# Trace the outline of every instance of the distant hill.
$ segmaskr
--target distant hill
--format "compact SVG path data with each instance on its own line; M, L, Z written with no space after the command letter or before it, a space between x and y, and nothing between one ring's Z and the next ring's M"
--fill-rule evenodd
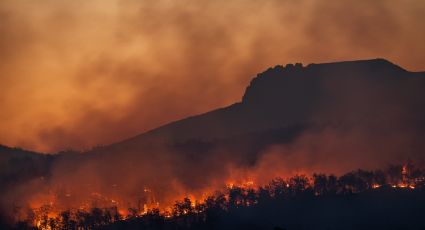
M126 149L144 145L149 142L178 143L192 140L209 141L220 139L236 138L246 135L256 135L270 130L274 132L281 129L288 129L295 134L298 129L309 127L313 125L319 126L333 124L361 123L369 120L383 122L407 121L417 126L420 131L424 128L425 112L425 72L410 72L384 59L350 61L331 63L303 65L299 63L284 66L278 65L257 75L246 89L241 101L229 106L173 122L133 137L108 146L97 148L92 152L107 151L115 149ZM35 154L32 152L0 146L0 154L8 153Z
M46 176L49 174L51 164L52 164L55 156L29 151L18 148L11 148L6 146L0 145L0 192L4 192L11 187L19 185L34 178Z
M0 156L3 156L13 154L17 154L28 155L37 154L34 152L18 148L13 148L3 145L0 144Z
M282 129L288 129L296 135L297 128L306 128L311 125L320 126L332 124L342 124L372 122L390 123L402 121L411 123L423 131L425 116L425 72L410 72L384 59L365 60L318 64L310 64L306 66L289 64L285 66L277 66L257 75L247 88L241 102L203 114L190 117L164 125L158 128L110 146L121 149L133 148L145 142L161 140L168 143L183 142L193 139L207 141L238 137L242 135L253 135L271 130Z
M399 163L408 159L425 159L425 72L410 72L384 59L366 60L320 64L275 66L256 76L247 88L240 102L229 106L173 122L136 136L107 146L98 147L83 153L62 153L51 156L0 146L0 159L4 158L0 172L0 192L7 191L9 199L4 199L2 206L7 206L15 195L24 193L29 189L21 185L28 181L35 181L47 188L54 188L88 197L94 191L106 194L118 192L127 199L139 199L128 194L143 194L143 188L149 188L156 193L159 202L170 204L178 193L202 191L216 183L221 184L241 171L252 170L265 177L276 171L291 173L299 170L332 173L344 172L359 168L378 168L390 163ZM40 185L31 188L38 192Z

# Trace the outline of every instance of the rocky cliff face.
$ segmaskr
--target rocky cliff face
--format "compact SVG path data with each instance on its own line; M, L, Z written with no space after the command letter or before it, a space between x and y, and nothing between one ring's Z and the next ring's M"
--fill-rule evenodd
M227 107L174 122L133 138L125 142L135 143L144 138L159 137L174 140L226 138L237 135L282 127L311 123L321 124L334 123L359 123L372 120L380 122L397 123L402 120L409 120L414 123L422 119L425 115L425 73L415 73L407 71L396 65L384 59L318 64L310 64L304 67L300 64L281 66L277 66L257 75L247 88L241 102Z
M373 60L357 61L321 64L311 64L305 67L300 64L281 66L277 66L262 73L252 80L243 97L242 104L251 110L264 111L269 114L274 114L276 122L281 122L285 123L309 121L324 122L330 122L334 119L341 120L372 119L377 118L385 114L391 116L404 111L413 115L423 115L425 111L417 107L424 104L425 73L415 73L409 72L383 59L375 59Z

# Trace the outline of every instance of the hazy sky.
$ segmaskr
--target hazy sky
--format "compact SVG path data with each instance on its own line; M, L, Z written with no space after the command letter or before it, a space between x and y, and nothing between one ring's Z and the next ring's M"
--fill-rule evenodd
M56 151L69 148L84 149L96 145L111 143L140 133L167 122L227 105L240 100L244 90L252 77L269 67L278 64L299 62L306 63L384 57L412 71L425 70L425 1L421 0L292 0L261 1L255 0L142 0L138 1L102 0L1 0L0 5L0 143L42 151Z

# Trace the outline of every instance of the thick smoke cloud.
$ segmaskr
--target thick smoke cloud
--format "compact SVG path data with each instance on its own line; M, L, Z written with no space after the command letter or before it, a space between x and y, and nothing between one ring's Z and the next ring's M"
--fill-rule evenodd
M238 101L252 76L272 65L291 62L320 62L377 57L385 57L411 70L423 70L425 30L424 26L425 4L421 0L397 1L307 1L120 1L116 0L100 1L49 1L37 2L22 0L5 0L0 3L0 102L1 109L0 143L51 152L70 148L83 149L115 142L156 127L161 124Z

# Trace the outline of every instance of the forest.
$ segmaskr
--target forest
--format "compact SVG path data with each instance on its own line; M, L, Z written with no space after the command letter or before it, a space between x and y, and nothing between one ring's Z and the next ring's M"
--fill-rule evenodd
M268 229L272 230L323 229L425 229L425 222L422 218L425 214L425 170L410 163L403 165L392 165L383 170L368 171L359 169L340 176L320 174L314 174L309 177L305 175L298 175L288 178L275 178L266 185L256 186L251 182L237 185L230 183L224 191L218 191L201 201L193 200L186 198L175 202L174 206L165 211L157 208L148 209L144 212L138 208L129 208L126 215L122 215L116 207L103 208L93 207L89 210L67 210L55 215L50 215L48 204L36 210L29 210L28 219L12 224L3 219L0 229L155 229Z

